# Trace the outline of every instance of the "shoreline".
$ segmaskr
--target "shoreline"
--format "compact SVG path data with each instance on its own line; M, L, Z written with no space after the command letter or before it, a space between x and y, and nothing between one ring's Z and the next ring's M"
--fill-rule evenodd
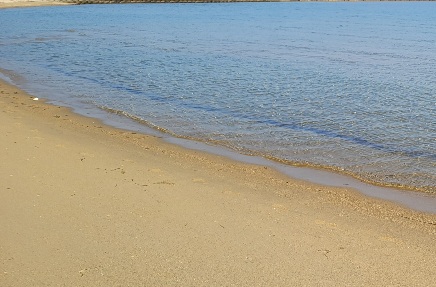
M97 117L110 126L117 127L122 129L126 128L133 131L163 137L168 141L187 148L225 156L235 160L244 162L270 166L292 177L297 178L324 185L340 187L343 186L349 186L357 190L366 195L382 199L387 199L394 202L401 203L420 211L429 211L436 214L436 191L433 186L420 187L401 184L397 184L370 180L358 174L332 166L327 166L310 163L301 163L282 159L270 156L266 156L259 152L250 151L247 153L237 151L221 143L210 142L197 138L192 138L169 132L164 128L152 125L146 121L121 111L105 107L97 107L100 117ZM405 199L400 201L396 200L394 194L399 193L409 194L413 201L421 201L418 197L426 197L430 198L434 201L432 206L423 210L416 208L416 204L409 205ZM310 176L310 173L317 173L321 175L322 180L318 180L316 177ZM106 112L105 116L101 116L101 111ZM327 174L334 178L333 180L329 179ZM301 170L309 170L303 174ZM365 189L370 189L370 192L366 192ZM380 194L383 196L376 196Z
M247 164L199 151L190 150L165 142L159 138L106 126L97 120L80 116L65 108L47 104L0 80L0 117L2 121L0 147L4 151L0 165L0 181L4 184L0 193L1 225L4 231L0 236L1 263L0 286L39 285L72 285L105 286L117 283L190 286L220 286L232 284L245 287L261 283L285 286L291 284L310 286L328 285L345 286L392 285L407 286L427 286L436 280L436 276L432 270L436 263L434 240L436 233L436 216L413 211L382 200L366 197L351 189L328 187L289 178L269 167Z
M407 209L430 214L436 215L436 194L418 189L411 189L394 186L387 186L366 181L359 178L348 173L341 172L325 167L318 167L310 165L297 165L287 164L277 160L267 158L257 155L249 155L237 152L224 146L216 145L211 145L206 142L177 136L141 123L131 118L101 109L102 113L98 113L99 116L94 117L88 113L84 113L79 111L74 113L79 116L87 117L102 122L102 124L110 128L114 128L161 138L164 142L178 146L185 149L203 152L226 158L230 160L242 163L268 167L287 177L309 183L316 184L327 187L340 188L344 187L356 191L359 195L389 202ZM7 81L0 79L2 81L9 85L14 85L12 79L17 78L19 82L20 76L11 71L0 68L0 77L3 73L5 79L10 79Z
M226 147L210 145L204 142L188 139L176 137L163 133L163 135L158 135L159 131L154 133L157 137L162 137L165 142L174 144L187 149L205 152L211 154L222 156L231 160L247 164L269 167L290 178L328 187L341 188L346 188L354 190L363 196L386 201L417 211L436 215L436 195L432 193L404 188L403 189L375 184L361 180L351 175L338 172L325 168L316 168L312 166L286 164L260 156L254 155L253 156L239 153ZM136 130L133 127L131 131L140 132L140 129Z

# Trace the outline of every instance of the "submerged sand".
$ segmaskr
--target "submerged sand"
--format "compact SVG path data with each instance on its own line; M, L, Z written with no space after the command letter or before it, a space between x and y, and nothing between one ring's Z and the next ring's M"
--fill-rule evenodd
M163 142L158 138L109 127L93 119L81 117L64 108L46 104L5 83L0 81L0 286L432 286L436 280L436 216L416 212L385 202L362 196L352 190L325 187L291 179L265 167L239 163L222 157L185 149Z

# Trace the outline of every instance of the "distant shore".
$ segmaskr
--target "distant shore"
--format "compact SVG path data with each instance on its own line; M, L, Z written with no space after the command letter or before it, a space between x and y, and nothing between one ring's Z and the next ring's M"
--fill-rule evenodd
M27 7L50 6L70 5L93 4L110 4L137 3L213 3L236 2L294 2L294 0L277 1L259 0L251 0L247 1L243 0L185 0L62 0L58 1L46 0L38 0L34 1L30 0L0 0L0 8L10 8Z
M25 0L0 0L0 9L3 8L9 8L28 7L49 6L53 6L68 5L75 4L73 3L64 1L60 1L40 0L35 1Z
M249 0L251 1L240 0L234 1L236 0L62 0L58 1L46 0L38 0L34 1L30 0L0 0L0 8L10 8L27 7L50 6L71 5L94 4L117 4L134 3L213 3L236 2L294 2L294 0L277 1L259 0Z
M134 3L219 3L242 2L358 2L363 0L353 0L349 1L337 0L316 1L306 0L239 0L61 0L57 1L47 0L38 0L34 1L30 0L0 0L0 8L34 7L41 6L49 6L70 5L93 4L101 4ZM394 0L371 0L370 2L384 1L388 1L397 2Z

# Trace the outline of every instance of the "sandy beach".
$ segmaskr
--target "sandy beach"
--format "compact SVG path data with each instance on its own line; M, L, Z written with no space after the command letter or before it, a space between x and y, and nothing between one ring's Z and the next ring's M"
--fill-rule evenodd
M331 188L291 179L265 167L239 163L222 157L185 149L166 143L158 138L109 127L93 119L78 116L66 108L50 105L0 81L0 227L0 286L432 286L436 280L434 269L436 265L436 216L412 211L390 203L365 197L351 190Z
M45 0L38 0L34 1L28 0L0 0L0 9L3 8L7 8L28 7L47 6L68 5L72 3L61 2L63 1Z
M434 268L436 264L436 215L421 213L384 201L364 196L351 189L328 187L289 178L268 167L245 164L224 157L187 149L167 143L160 138L111 127L91 118L82 117L65 108L48 104L0 80L0 286L433 286L436 279ZM0 8L54 5L66 5L61 2L0 0Z

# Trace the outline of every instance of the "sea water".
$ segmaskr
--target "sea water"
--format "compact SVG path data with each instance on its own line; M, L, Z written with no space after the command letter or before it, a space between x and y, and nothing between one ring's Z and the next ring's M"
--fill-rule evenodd
M321 167L352 175L368 182L436 192L436 2L373 3L292 3L169 4L85 5L0 10L0 68L20 77L7 77L10 81L33 94L97 117L104 111L128 117L142 124L158 128L172 135L224 146L245 154L261 156L288 164Z

